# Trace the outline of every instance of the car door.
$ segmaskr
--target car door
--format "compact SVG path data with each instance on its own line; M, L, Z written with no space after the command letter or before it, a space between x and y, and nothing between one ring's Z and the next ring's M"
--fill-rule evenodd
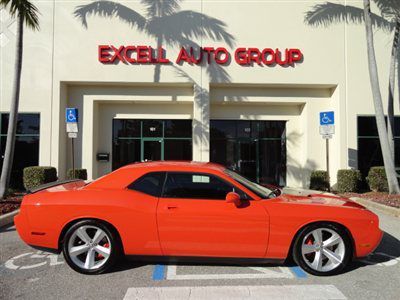
M236 207L233 203L225 203L225 197L228 192L235 191L245 195L238 188L216 175L203 173L181 172L168 172L162 194L159 200L157 211L157 219L161 248L165 255L188 256L248 257L264 257L267 249L269 221L268 213L257 200L246 200L241 207Z

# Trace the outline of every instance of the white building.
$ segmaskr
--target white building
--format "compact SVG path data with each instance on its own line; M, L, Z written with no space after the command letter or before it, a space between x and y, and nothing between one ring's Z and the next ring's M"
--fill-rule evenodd
M335 111L335 133L330 141L330 167L333 184L339 168L359 168L365 173L371 165L382 165L373 115L374 111L369 80L364 23L336 22L332 24L311 26L305 20L305 15L323 1L289 1L267 0L251 1L171 0L161 9L156 9L151 0L135 1L97 2L72 0L68 1L34 1L40 12L40 31L25 30L19 129L14 168L17 175L25 165L50 165L56 167L60 178L64 178L71 165L71 140L66 136L65 109L71 107L79 108L79 133L75 143L76 166L88 169L88 179L99 177L126 163L143 160L171 159L221 162L258 181L298 187L307 187L311 170L325 169L325 142L319 134L319 111ZM14 68L16 24L3 9L1 15L1 87L0 110L2 114L0 147L3 154L6 134L6 121L10 103ZM374 32L382 95L386 102L392 34L383 28L376 28ZM339 11L347 4L350 12L362 9L362 0L347 1L331 1L329 9ZM327 16L322 14L315 17L323 24ZM109 154L109 159L101 160L97 154ZM400 137L400 122L395 134ZM398 114L398 102L396 97L395 110ZM374 13L380 14L374 6Z

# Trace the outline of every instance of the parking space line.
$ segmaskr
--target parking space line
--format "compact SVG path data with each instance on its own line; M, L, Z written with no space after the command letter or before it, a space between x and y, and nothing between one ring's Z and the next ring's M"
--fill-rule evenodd
M279 271L268 268L260 267L248 267L251 269L258 271L258 273L241 273L229 274L225 273L219 274L177 274L177 265L170 265L167 269L166 280L205 280L228 279L249 279L282 278L291 279L294 277L287 267L278 267Z
M216 286L170 287L153 287L129 288L125 295L124 300L139 299L157 299L161 300L166 299L183 299L187 300L202 299L214 300L249 299L277 299L281 298L290 299L341 299L339 300L347 299L340 290L333 285L266 285L261 286Z
M294 273L297 278L307 278L307 274L299 267L297 266L293 266L295 267L290 267L290 270Z
M157 265L154 268L153 275L152 279L157 281L160 280L164 280L165 274L165 265Z

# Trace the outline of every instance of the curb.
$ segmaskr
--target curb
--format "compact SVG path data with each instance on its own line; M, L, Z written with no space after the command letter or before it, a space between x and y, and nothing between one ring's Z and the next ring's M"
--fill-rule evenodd
M388 206L378 203L375 202L371 200L367 200L362 198L355 197L352 197L348 199L350 199L361 204L370 209L376 209L387 214L392 215L390 216L400 217L400 209L398 208Z
M0 228L7 226L13 223L14 219L14 215L15 216L18 214L20 210L18 209L11 212L0 216Z

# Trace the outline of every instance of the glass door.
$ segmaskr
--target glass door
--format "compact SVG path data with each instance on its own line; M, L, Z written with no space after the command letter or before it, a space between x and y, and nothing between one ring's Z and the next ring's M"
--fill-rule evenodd
M142 156L141 160L144 161L157 161L162 160L164 159L163 154L163 140L161 139L142 139Z
M237 161L237 171L244 176L254 181L258 181L257 170L258 165L257 162L258 161L257 154L257 141L249 139L238 139L237 155L236 153Z

